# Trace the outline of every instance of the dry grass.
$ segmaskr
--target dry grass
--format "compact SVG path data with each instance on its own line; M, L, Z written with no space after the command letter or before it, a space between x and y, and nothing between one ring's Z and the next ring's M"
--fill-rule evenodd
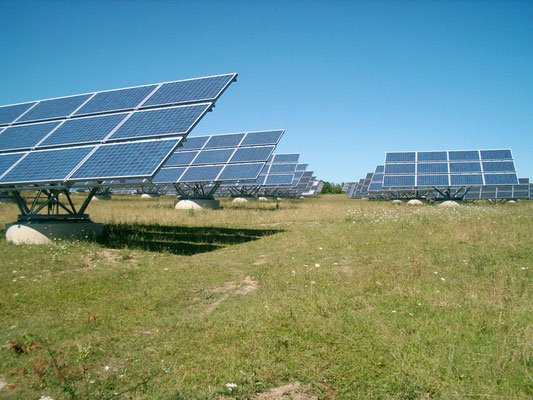
M430 206L411 208L376 202L354 201L338 195L268 204L253 202L238 208L223 200L222 211L177 212L170 197L142 200L129 196L115 196L114 200L94 202L88 210L94 220L106 224L107 236L98 243L60 242L50 246L16 246L0 240L0 267L1 341L13 341L30 350L17 353L10 347L0 351L0 378L8 385L0 391L0 397L13 398L105 398L126 391L120 398L144 399L289 398L395 398L400 399L529 398L533 396L533 329L532 325L533 203L523 201L512 207L483 203L449 210ZM14 205L0 204L0 222L7 223L17 218ZM300 382L298 391L283 391L294 382ZM41 343L44 348L31 348L31 343Z

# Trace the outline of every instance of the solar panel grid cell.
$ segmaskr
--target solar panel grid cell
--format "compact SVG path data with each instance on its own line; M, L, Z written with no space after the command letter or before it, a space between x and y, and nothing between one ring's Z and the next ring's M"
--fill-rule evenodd
M175 151L171 156L165 163L165 167L176 166L186 166L190 165L193 160L197 155L199 151L191 151L183 152Z
M190 137L188 136L183 144L183 146L178 148L177 151L194 150L203 148L203 147L209 138L208 136L198 137Z
M32 106L37 102L29 102L31 103L26 103L6 106L0 107L0 125L4 125L7 124L12 123Z
M82 95L79 95L41 101L19 119L17 122L22 122L42 120L65 117L70 115L88 99L93 95L91 94L86 94Z
M278 174L282 173L282 174L294 172L296 168L296 164L273 164L269 170L269 174Z
M479 162L454 162L450 163L450 172L455 173L464 173L481 172L481 166Z
M449 151L449 160L452 161L462 161L479 160L479 152L477 151Z
M143 111L132 114L108 139L109 141L130 138L136 138L182 134L186 134L193 126L200 117L210 108L211 104L198 104L200 105L185 106Z
M447 152L445 151L432 151L430 152L418 152L417 155L418 162L422 162L441 161L447 161Z
M151 182L158 183L173 182L177 182L183 173L187 169L184 167L178 167L174 168L164 168L160 169Z
M261 147L241 148L237 149L230 161L231 163L240 162L266 161L274 149L274 146L267 146L265 147Z
M415 174L416 168L415 169L415 164L410 164L404 163L406 164L389 164L385 165L385 174Z
M3 177L0 181L0 183L16 183L45 181L52 182L61 181L65 179L69 174L94 148L94 146L37 151L31 152Z
M417 165L417 170L418 174L435 173L448 173L448 163L421 163Z
M172 152L179 142L180 138L170 140L161 140L151 141L116 143L102 145L70 176L74 180L105 178L114 178L142 176L150 176L154 173L166 156Z
M121 122L125 119L128 114L122 113L95 117L79 118L66 120L49 136L45 140L39 144L39 147L79 143L87 143L100 141L104 140L109 133Z
M35 146L47 135L55 128L59 125L59 122L49 122L45 123L41 123L8 127L4 131L0 133L0 151L6 150L25 149L29 149Z
M512 159L511 151L509 150L481 150L481 156L482 160L504 160L508 159L508 160Z
M224 75L204 78L165 83L141 105L143 107L154 106L164 104L176 104L196 101L215 100L224 88L235 78L234 74Z
M467 174L459 175L454 174L450 175L450 183L452 186L475 185L483 185L483 179L481 174Z
M275 154L274 156L273 163L297 163L299 159L299 154Z
M386 153L386 163L393 162L415 162L416 160L416 152L398 152L396 153Z
M218 165L216 166L197 166L189 167L179 180L179 182L192 182L215 181L223 167L223 165Z
M449 179L447 174L445 175L418 175L417 178L417 186L449 186Z
M486 174L485 177L485 184L488 185L509 184L517 184L518 182L516 175L517 174L498 174L494 173L492 174Z
M226 165L224 169L218 178L220 180L248 180L257 178L261 169L263 165L262 163L248 163L246 164L234 164Z
M7 153L5 154L0 154L0 177L11 167L26 153Z
M515 171L514 164L512 161L503 161L499 162L483 162L483 168L484 172L513 172Z
M194 160L192 164L194 165L207 164L213 164L224 163L228 162L234 151L234 149L221 149L219 150L204 150L200 151L198 155Z
M158 86L156 85L148 85L150 86L145 86L101 92L97 93L85 104L78 110L76 111L75 115L79 115L104 112L108 111L127 110L135 108Z
M277 131L273 131L251 132L247 133L244 139L241 144L241 146L260 145L277 144L283 134L282 129Z

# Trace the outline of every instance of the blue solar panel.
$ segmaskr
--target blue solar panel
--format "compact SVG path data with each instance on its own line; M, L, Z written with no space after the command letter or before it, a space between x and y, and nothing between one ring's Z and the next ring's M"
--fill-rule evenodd
M241 141L245 134L229 134L227 135L216 135L212 136L205 146L205 149L211 148L228 147L237 147Z
M529 178L519 178L519 184L528 184L530 183L529 180L530 182Z
M300 154L278 154L274 155L273 163L277 164L280 163L297 163L299 159Z
M186 166L190 165L192 161L196 156L198 153L198 151L184 152L175 151L171 156L165 163L165 167L172 166Z
M215 181L223 167L223 165L217 165L215 166L205 166L189 167L180 179L179 182L202 182L206 181L208 182Z
M411 186L409 187L415 186L415 176L413 175L408 175L400 176L394 175L384 176L383 186L386 187L394 187Z
M509 150L482 150L481 152L481 156L482 160L499 160L512 159L511 151Z
M296 171L305 171L307 168L309 164L298 164L296 168Z
M129 177L140 176L152 176L166 156L172 152L181 139L174 139L172 140L164 140L133 142L119 143L101 145L81 166L71 177L73 180Z
M16 162L26 153L9 153L5 154L0 154L0 176L3 174Z
M86 94L84 95L80 95L40 101L37 105L20 118L17 122L28 121L32 121L48 119L65 117L70 115L89 98L92 94Z
M376 183L371 183L369 186L368 191L380 191L384 190L383 186L381 182L374 182Z
M169 135L172 134L186 134L193 127L196 122L209 108L211 104L198 104L200 105L184 106L161 109L143 111L132 114L111 136L109 140Z
M375 173L384 173L384 167L385 169L384 165L377 165L375 171Z
M247 164L235 164L227 165L219 176L218 180L247 180L256 179L263 165L262 163L255 163L253 164L249 163Z
M188 150L192 150L201 149L205 144L209 138L208 136L196 137L189 137L189 136L186 138L186 142L183 143L183 147L178 148L178 151Z
M230 158L234 150L235 149L221 149L219 150L202 150L194 160L193 165L208 164L226 163Z
M451 186L475 185L482 185L483 183L482 175L480 174L466 174L462 175L451 175L450 180L451 178Z
M269 174L287 173L291 173L295 171L296 167L296 164L273 164L269 170Z
M416 172L415 169L415 164L388 164L386 165L385 166L385 174L413 174Z
M0 150L29 149L33 147L57 126L59 125L59 122L49 122L47 123L41 123L25 125L20 125L8 127L4 131L0 133Z
M445 151L432 151L430 152L418 152L418 162L437 161L447 161L447 152Z
M243 146L252 145L260 145L277 144L283 134L282 130L277 131L271 131L251 132L247 133L241 145Z
M386 163L393 162L415 162L416 160L416 153L414 152L400 152L396 153L386 153Z
M283 175L279 174L281 175L268 175L265 184L268 185L290 185L292 184L293 176L292 174Z
M21 115L28 110L31 106L35 104L35 101L30 103L19 104L0 107L0 125L8 124L13 122Z
M417 186L449 186L449 182L448 175L418 175L417 180Z
M479 162L460 162L462 163L457 162L453 162L451 163L450 164L450 172L455 173L476 172L481 172L481 166Z
M128 110L136 107L156 88L156 84L147 86L123 89L101 92L97 93L74 114L78 115L96 113L121 110Z
M264 146L266 147L261 147L241 148L237 149L230 161L231 163L238 162L245 162L264 161L266 162L268 158L273 151L275 146Z
M511 161L503 161L501 162L483 162L483 168L484 172L515 172L514 163Z
M68 175L94 148L94 146L89 146L85 147L68 148L38 151L31 152L0 180L0 183L27 183L45 181L53 182L56 181L63 181Z
M85 143L99 141L103 140L128 114L122 113L95 117L79 118L67 120L39 145L39 147L76 143Z
M515 174L486 174L485 177L485 183L488 185L509 184L518 184L518 180Z
M179 167L175 168L164 168L160 169L151 182L158 183L173 182L177 182L183 173L187 169L183 167Z
M235 78L234 74L180 81L179 82L165 83L152 95L148 99L142 106L142 107L166 104L174 104L212 100L216 100L226 86Z
M422 164L418 164L418 172L419 174L430 173L448 173L448 163L420 163Z
M479 152L477 151L450 151L449 154L449 160L452 161L462 161L479 160Z

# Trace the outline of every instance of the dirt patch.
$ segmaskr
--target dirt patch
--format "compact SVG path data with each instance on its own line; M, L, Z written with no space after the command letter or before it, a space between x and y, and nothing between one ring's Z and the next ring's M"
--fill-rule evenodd
M220 297L200 313L201 315L205 315L209 314L220 304L229 298L236 295L241 296L246 295L258 289L259 285L257 279L249 276L247 276L240 282L228 282L223 285L212 290L211 293L221 293Z
M269 391L258 394L253 398L259 400L261 399L266 400L318 400L318 396L312 393L311 386L302 384L299 382L293 382L293 383L277 387L269 390Z

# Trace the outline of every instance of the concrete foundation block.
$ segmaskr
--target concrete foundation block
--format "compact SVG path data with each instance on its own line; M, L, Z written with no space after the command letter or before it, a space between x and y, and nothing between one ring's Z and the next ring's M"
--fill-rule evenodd
M184 199L175 201L175 210L194 210L211 209L215 210L220 208L220 201L213 199Z
M51 243L56 239L76 239L95 238L101 236L103 231L103 227L101 223L96 223L88 221L79 222L77 221L55 221L53 222L19 222L10 224L6 224L6 231L5 235L7 241L17 244L47 244Z

